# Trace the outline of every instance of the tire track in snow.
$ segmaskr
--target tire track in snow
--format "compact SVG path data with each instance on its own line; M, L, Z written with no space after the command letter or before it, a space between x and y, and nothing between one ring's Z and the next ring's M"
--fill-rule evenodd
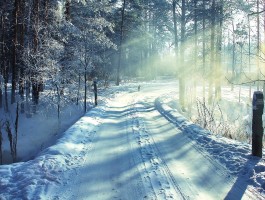
M139 122L137 121L135 111L134 104L132 101L129 111L127 115L128 120L127 121L127 128L129 128L129 130L127 130L127 136L129 145L130 143L131 154L133 161L136 165L139 172L139 174L143 184L145 192L143 199L157 199L149 177L148 176L143 160L142 155L140 150L138 150L139 148L138 139L137 141L138 134L136 130L139 128Z
M147 191L149 190L145 188L144 182L142 179L141 174L141 170L139 165L137 164L140 163L141 163L141 157L133 151L138 148L136 143L134 143L135 138L133 133L129 129L133 127L133 124L128 123L132 121L128 120L127 121L126 125L127 131L126 129L127 139L127 143L129 144L130 158L131 166L136 166L136 171L138 171L137 178L138 181L137 185L139 185L139 190L135 191L136 196L133 197L136 199L142 199L146 197L145 194L146 193L150 193ZM129 118L131 113L127 113L127 118ZM153 191L151 191L152 195L154 194ZM144 187L144 188L142 187L143 185Z
M215 166L219 174L225 178L231 185L235 184L237 176L244 176L241 181L244 179L245 182L247 176L251 176L252 171L251 173L248 169L248 165L252 165L254 166L257 159L251 157L249 148L242 145L237 147L236 142L232 143L224 143L221 139L217 140L213 134L212 136L209 132L190 122L185 118L177 111L174 111L166 105L161 103L163 98L162 96L155 99L155 107L158 112L163 116L171 123L175 125L179 130L185 131L187 134L187 136L194 145L192 146L202 155L214 166ZM262 199L264 198L263 194L259 193L256 189L251 186L246 190L244 189L241 190L245 190L244 194L244 198L252 199L254 195L258 199ZM235 186L240 190L241 186L239 183ZM247 166L243 163L248 163ZM256 169L254 167L253 171Z
M144 198L149 199L186 199L188 198L181 190L169 169L165 162L162 158L153 138L147 130L145 126L144 120L139 116L139 109L138 105L142 106L141 104L133 103L131 107L131 111L130 115L132 127L132 132L133 138L130 139L133 140L132 148L139 148L141 158L136 158L141 160L141 163L139 167L141 172L143 170L142 178L145 184L147 184L146 191L149 195ZM142 108L146 109L145 107ZM151 192L151 198L150 196Z

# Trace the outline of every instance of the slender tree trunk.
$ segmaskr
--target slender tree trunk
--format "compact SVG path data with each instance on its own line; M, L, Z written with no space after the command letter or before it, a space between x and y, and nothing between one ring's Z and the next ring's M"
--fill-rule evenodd
M157 55L157 46L156 42L158 37L157 36L157 27L155 22L155 18L153 14L152 16L152 23L153 21L152 28L153 28L152 32L153 34L153 38L151 42L151 57L156 57ZM155 79L157 76L157 64L153 65L155 66L155 69L151 68L151 73L152 71L153 77L151 78ZM151 64L150 66L152 66Z
M0 130L0 165L4 164L3 163L3 150L2 145L3 147L2 143L3 145L3 139L2 134L3 136L2 132L2 128ZM0 122L0 126L1 128L3 126L1 120Z
M32 47L31 46L31 39L30 37L33 31L34 23L33 17L34 19L34 17L32 13L34 13L32 8L34 4L33 0L29 0L28 3L27 14L25 14L25 18L26 20L25 25L26 23L25 30L25 35L28 35L27 40L26 47L28 50L28 52L27 56L29 57L30 52L29 51ZM25 75L25 94L26 98L25 103L25 107L26 117L29 118L32 116L30 100L31 85L33 77L33 71L31 70L26 73Z
M39 37L38 33L39 29L39 0L33 0L33 10L34 8L33 12L34 24L33 26L34 30L33 29L34 33L34 37L33 39L34 47L34 52L35 54L38 50L39 46L39 41L38 37Z
M232 44L233 42L232 51L232 80L235 79L236 76L235 71L235 44L236 46L235 37L235 30L234 23L232 20L232 31L233 29L232 38L233 38L232 41L233 39ZM232 83L231 88L232 92L234 90L234 86Z
M116 85L119 85L120 81L120 70L121 66L122 50L123 41L124 27L124 20L125 14L126 0L123 0L123 3L121 15L121 22L120 31L119 46L118 57L118 61L117 76Z
M39 46L39 38L38 40L39 34L38 36L39 28L39 0L33 0L33 14L34 26L33 24L34 31L33 29L34 33L33 44L34 44L33 49L35 54L37 54ZM37 71L35 71L33 72L32 83L32 93L33 109L33 113L36 113L36 108L38 104L39 98L39 87Z
M59 123L58 123L60 126L60 109L61 97L61 93L60 89L58 85L56 85L57 100L57 118Z
M265 37L265 12L263 12L263 32L263 36ZM262 70L263 68L262 72L264 75L265 71L265 65L263 62L263 65ZM265 81L263 81L263 93L265 93ZM265 10L265 0L263 0L263 11ZM265 46L265 38L263 38L264 39L263 46Z
M239 73L240 77L240 81L241 83L241 79L243 70L243 45L241 42L240 47L240 75ZM241 89L242 87L240 83L239 88L239 104L241 101Z
M26 80L26 88L25 86L26 94L26 117L29 118L31 117L31 112L29 98L30 100L30 91L31 83L29 79L29 76Z
M176 0L173 0L173 11L172 9L173 13L173 17L174 29L174 41L175 53L177 59L178 57L178 35L177 24L176 9Z
M8 77L9 75L8 68L6 65L5 73L4 77L6 77L4 79L5 83L4 81L4 86L5 100L5 111L8 112L9 112L8 96L8 87L7 89L8 81Z
M173 14L174 30L174 41L175 53L176 61L175 59L176 66L177 68L178 55L179 51L178 53L178 33L177 24L176 9L176 0L173 0Z
M194 64L193 73L195 76L197 69L197 64L198 48L198 27L197 10L197 1L199 0L194 0L194 10L195 8L194 15ZM192 92L193 94L192 103L196 100L197 94L197 77L194 77L193 80L193 92Z
M84 112L87 112L87 66L85 66L85 73L84 77L85 81L85 91L84 106Z
M70 21L71 17L70 16L70 0L66 0L65 7L65 17L66 21Z
M206 27L206 17L204 13L203 18L203 26L202 24L203 28L203 97L205 100L206 93L205 84L206 68L206 32L205 34L206 30L205 31ZM203 0L203 9L205 12L206 8L206 3L205 1L207 0Z
M186 4L185 0L182 0L181 13L181 49L180 53L181 69L179 72L180 73L179 78L179 98L180 104L183 110L185 110L186 105L185 102L185 75L186 77L185 66L184 58L185 50L185 37L186 27L185 29L186 23Z
M251 29L249 15L248 17L248 66L249 72L251 75ZM249 90L249 100L251 103L252 93L252 87L250 83Z
M45 12L44 10L45 13L44 14L45 16L44 17L45 25L47 26L49 21L48 17L49 13L49 0L45 0L44 5Z
M216 74L215 81L215 97L218 102L221 98L221 91L222 67L222 37L223 31L222 33L223 19L223 0L221 0L219 3L218 9L219 15L218 20L219 24L218 25L217 42L217 49L216 53L217 63L215 73Z
M17 149L18 135L19 119L19 104L17 101L16 111L15 126L15 134L13 142L14 152L15 161L17 158Z
M81 75L79 72L78 77L78 90L77 94L76 105L79 105L79 99L80 93L81 79Z
M19 75L20 73L19 80L19 92L21 105L19 106L21 107L20 112L23 113L25 112L24 99L25 77L24 66L22 60L22 52L24 49L24 42L25 24L24 16L25 8L25 2L26 1L22 0L20 2L20 20L18 30L19 28L19 37L18 39L19 45L18 49L20 53L19 54L19 62L20 60L19 69Z
M16 99L15 98L17 79L17 70L18 72L17 60L18 48L17 50L18 44L18 25L19 9L19 0L15 0L14 11L14 21L13 25L14 27L13 44L12 61L12 79L11 96L11 104L15 103Z
M213 83L214 77L215 54L215 35L215 14L216 16L215 10L216 6L215 4L215 0L212 1L211 16L211 47L210 64L210 71L209 76L210 74L209 81L209 85L208 98L208 102L210 105L213 101Z
M1 37L2 47L1 51L2 55L2 65L4 86L4 93L5 101L4 106L5 112L9 112L8 99L8 95L7 88L9 73L9 67L7 59L7 51L8 51L6 43L6 19L5 21L6 17L6 1L4 0L2 9L3 11L1 20L2 22L2 39Z
M5 64L4 55L4 31L5 33L4 26L4 14L2 14L1 17L1 44L0 42L1 48L1 56L0 65L1 63L0 68L0 108L4 107L3 106L3 93L2 89L4 84L4 70L5 66L4 62Z
M3 78L0 72L0 109L3 108L3 93L2 89L3 85Z
M257 62L257 79L260 79L260 16L261 15L257 14L257 55L258 55ZM259 0L257 0L257 13L259 12L259 7L260 5ZM257 85L257 90L260 90L260 84L258 80Z
M141 70L142 74L140 75L145 76L146 73L147 75L147 67L146 69L147 64L146 59L147 61L148 53L148 40L145 40L144 43L144 47L141 54ZM144 22L144 29L147 34L149 32L148 25L149 17L148 13L149 7L149 0L147 3L147 7L144 11L144 17L146 20Z

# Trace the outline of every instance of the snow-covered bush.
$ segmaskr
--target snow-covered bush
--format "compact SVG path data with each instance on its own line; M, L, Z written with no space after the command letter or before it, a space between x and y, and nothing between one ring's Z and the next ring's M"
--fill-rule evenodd
M237 140L250 143L251 127L251 116L248 111L248 107L247 105L239 111L246 110L243 112L236 112L235 106L236 107L235 103L229 102L225 102L225 100L218 102L213 102L212 105L207 105L206 101L197 99L197 114L195 117L191 118L195 123L208 130L215 134L217 134L228 138ZM230 113L232 110L233 114ZM243 105L238 105L241 106Z

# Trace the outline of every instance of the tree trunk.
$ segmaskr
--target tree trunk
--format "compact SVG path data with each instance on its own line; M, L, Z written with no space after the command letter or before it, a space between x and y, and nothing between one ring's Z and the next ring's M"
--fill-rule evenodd
M65 17L66 21L70 21L71 17L70 16L70 0L66 0L65 7Z
M116 85L119 85L120 81L120 71L121 65L122 49L123 42L124 26L124 20L125 14L126 0L123 0L123 3L121 15L121 22L120 31L119 46L118 57L118 61L117 76Z
M233 42L232 40L233 43L232 50L232 80L235 79L236 74L235 73L235 44L236 46L235 37L235 30L234 23L232 20L232 26L233 30L231 31L233 31L232 36L233 40L232 38ZM232 92L234 90L234 86L232 83L231 88Z
M86 114L87 108L87 68L85 65L85 72L84 76L85 84L85 88L84 103L84 111Z
M21 105L20 108L20 112L23 113L25 112L24 105L24 99L25 77L24 66L22 60L22 52L24 49L24 43L25 25L24 15L25 9L25 2L26 1L22 0L20 2L20 8L19 19L20 19L18 28L19 32L18 42L19 44L18 51L19 49L19 62L20 60L19 69L19 75L20 73L19 80L19 92Z
M186 4L185 0L182 0L181 15L181 49L180 54L181 68L182 69L178 72L181 73L179 77L179 101L181 106L184 111L186 106L185 103L185 79L186 73L184 60L185 48L185 34L186 28L185 30L186 22Z
M57 114L58 124L60 127L60 109L61 97L61 93L60 89L58 85L56 85L57 100Z
M240 82L243 80L241 80L243 69L243 45L241 42L240 47L240 74L239 72L240 80L239 78ZM241 101L241 89L242 87L240 83L239 88L239 104Z
M3 93L2 89L3 83L3 79L1 73L0 74L0 110L3 106Z
M197 1L199 0L194 0L194 60L193 73L195 76L197 69L197 64L198 48L198 27L197 10ZM192 92L193 96L192 100L191 104L192 103L196 100L197 94L197 87L196 89L197 83L197 77L194 76L193 81L193 90Z
M33 10L34 8L33 12L34 26L33 24L34 30L33 29L34 33L34 37L33 40L34 48L34 52L35 54L38 50L39 44L38 36L39 22L39 0L33 0Z
M44 10L45 13L44 14L45 16L44 17L45 25L47 26L49 21L48 17L49 13L49 0L45 0L44 5L45 12Z
M4 51L5 53L4 49L4 45L5 47L4 42L5 42L4 39L5 30L4 29L4 14L2 14L1 17L1 44L0 42L1 48L1 58L0 65L1 63L0 68L0 108L4 107L3 106L3 93L2 89L4 84L4 72L5 64Z
M257 53L258 57L257 62L257 78L259 81L260 77L260 16L257 14ZM259 0L257 0L257 13L258 13L259 13L259 7L260 5ZM257 82L257 89L259 92L260 88L260 84L258 80Z
M173 17L174 29L174 42L175 52L176 58L177 60L178 54L178 35L177 24L176 9L176 0L173 0L173 11L172 9L173 13Z
M250 36L251 32L251 28L249 16L248 17L248 65L249 73L251 73L251 34ZM252 87L250 83L249 90L249 100L251 103L252 95ZM265 92L264 90L263 92Z
M174 42L175 52L176 60L176 64L177 66L178 54L178 37L177 26L176 11L176 0L173 0L173 14L174 30Z
M18 48L17 50L18 44L18 26L19 9L19 0L15 0L14 11L14 21L13 25L14 27L13 40L13 44L12 61L12 79L11 96L11 104L15 103L16 99L15 100L16 93L17 75L18 66L17 65L17 60Z
M19 119L19 103L17 103L16 110L15 126L15 134L13 142L15 143L13 143L14 151L14 156L16 160L17 156L17 149L18 135Z
M206 27L206 17L204 13L203 15L203 26L202 24L203 28L203 97L205 100L206 93L205 95L206 91L205 86L206 68L206 32L205 34L206 30L205 31ZM205 3L206 0L203 0L203 9L206 13L206 3L205 5L206 1Z
M210 70L209 77L209 85L208 98L208 102L210 105L213 101L213 83L214 77L215 54L215 44L214 46L215 40L215 14L216 16L215 10L216 6L215 5L215 0L212 1L211 16L211 42L210 49L211 47L210 63L210 67L209 72Z
M4 106L5 112L7 112L9 111L8 104L8 97L7 88L9 73L9 67L7 59L7 51L8 51L6 43L6 20L5 22L6 9L5 4L6 6L6 0L5 2L4 0L2 9L3 11L1 19L1 21L2 27L1 25L2 32L2 36L1 40L2 44L1 52L2 58L2 64L1 68L3 77L4 85L4 93L5 101Z
M78 88L76 101L76 105L79 105L79 99L80 93L81 79L81 75L79 72L78 77Z
M265 11L263 14L263 33L264 35L263 36L265 37ZM263 94L265 94L265 81L263 81ZM262 69L263 69L262 73L264 74L265 72L265 65L263 62L263 66ZM263 0L263 12L265 9L265 0ZM265 38L262 39L264 39L263 45L265 45Z
M0 129L0 165L4 164L3 163L3 150L2 145L3 147L2 143L3 145L3 138L2 129ZM2 123L0 120L0 125L2 128Z
M30 93L31 81L30 83L29 78L27 78L26 83L26 88L25 86L26 94L26 117L29 118L31 117L31 111L29 99L30 99Z
M34 30L33 43L34 46L33 47L34 53L37 54L39 46L39 41L38 37L39 37L38 33L39 25L39 0L34 0L33 3L33 23ZM31 78L32 84L32 95L33 109L33 113L36 113L36 107L38 103L39 99L39 83L37 71L34 71Z
M219 14L218 21L219 21L217 35L217 40L216 57L216 61L217 63L215 73L216 74L215 81L215 97L217 101L221 100L221 92L222 66L222 62L221 64L222 58L222 38L223 34L222 30L223 22L223 0L221 0L219 3L218 9Z
M4 78L5 76L4 81L5 81L4 84L5 101L5 112L9 112L8 96L8 86L7 88L8 82L8 77L9 75L8 68L6 65L5 69L5 73Z

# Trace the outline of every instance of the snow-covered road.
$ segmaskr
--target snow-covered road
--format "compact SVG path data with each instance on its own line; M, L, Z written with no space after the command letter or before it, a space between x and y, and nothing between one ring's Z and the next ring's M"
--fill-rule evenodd
M264 186L263 176L265 165L263 159L253 158L250 154L249 145L218 137L189 122L176 110L169 108L165 99L170 99L176 95L174 83L143 84L139 93L136 85L127 86L124 90L117 88L115 95L110 95L106 101L101 100L98 106L91 110L75 124L63 134L56 144L41 152L39 156L32 160L11 165L0 166L0 200L18 199L81 200L85 199L92 200L126 199L130 200L153 199L264 199L263 193L259 193Z
M90 141L85 144L84 150L77 160L72 159L73 167L64 173L63 184L47 189L49 194L57 194L50 199L133 199L239 199L243 198L248 199L253 198L253 194L244 187L240 187L236 184L236 179L216 160L206 152L199 148L198 144L188 137L186 133L174 124L169 122L154 102L158 98L157 94L161 95L161 92L157 92L157 88L148 87L140 92L123 93L118 95L108 103L101 115L97 115L99 123L95 131L86 138ZM165 91L165 96L169 91Z
M105 109L98 120L99 124L95 133L91 136L89 146L83 153L81 163L73 162L79 167L73 167L72 170L68 170L64 175L66 181L60 187L50 188L57 199L179 199L184 198L176 183L174 183L169 170L159 156L151 136L147 131L143 130L143 124L144 120L140 118L139 107L136 99L141 94L137 93L129 93L117 96ZM154 110L154 104L151 108L147 107L142 107L146 112L150 109Z

